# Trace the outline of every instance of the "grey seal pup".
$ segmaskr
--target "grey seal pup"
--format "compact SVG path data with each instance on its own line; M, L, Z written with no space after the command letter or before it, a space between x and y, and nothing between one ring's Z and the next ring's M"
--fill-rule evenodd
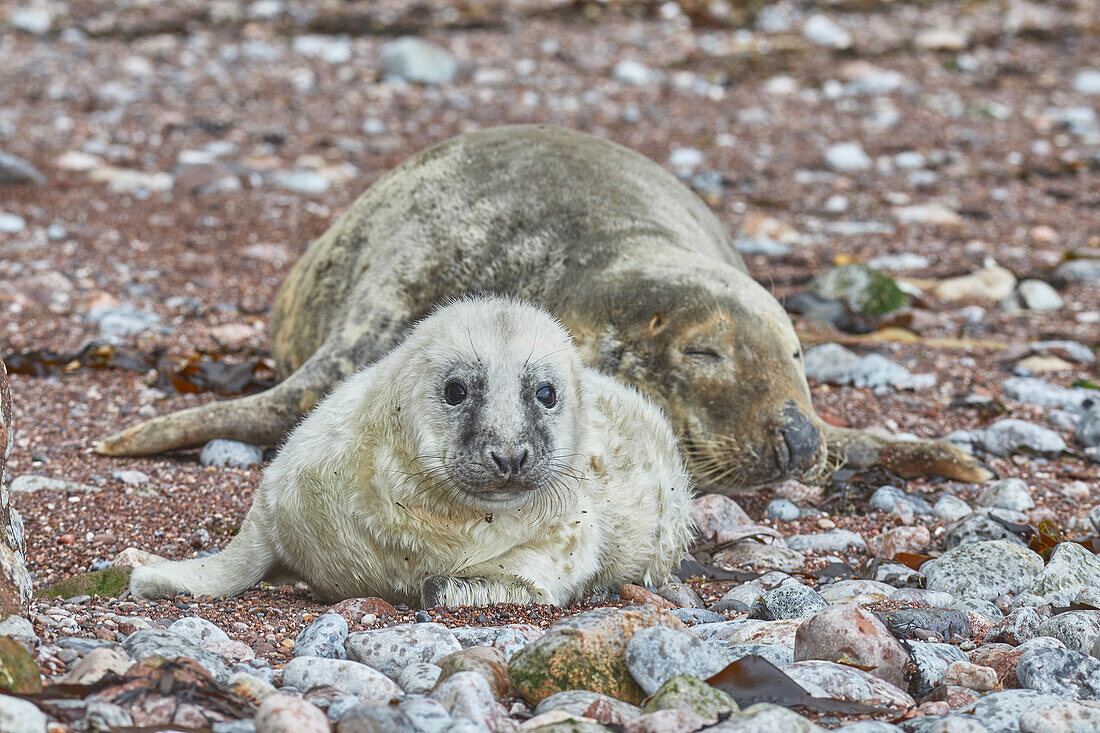
M475 605L503 602L569 604L596 587L618 588L625 583L661 584L681 557L694 533L691 482L667 418L637 391L583 365L567 331L545 311L507 299L479 298L450 303L414 327L399 347L338 385L290 434L282 450L266 470L240 532L223 551L209 557L140 567L132 573L130 591L141 599L187 591L195 595L227 596L242 592L266 577L291 575L305 581L325 600L370 596L421 607Z
M641 155L598 137L547 126L507 126L466 133L416 154L376 182L307 250L278 291L270 323L277 369L286 380L263 394L201 406L144 422L98 443L95 450L108 455L137 455L200 445L217 437L273 444L339 380L383 355L438 302L467 293L488 292L515 296L539 305L561 320L574 335L585 363L640 389L669 415L696 483L705 490L730 493L786 478L819 479L840 464L859 468L879 463L904 477L936 474L974 483L994 475L981 462L945 441L899 441L827 425L815 414L801 361L801 349L789 317L773 296L750 277L727 232L707 206L671 174Z

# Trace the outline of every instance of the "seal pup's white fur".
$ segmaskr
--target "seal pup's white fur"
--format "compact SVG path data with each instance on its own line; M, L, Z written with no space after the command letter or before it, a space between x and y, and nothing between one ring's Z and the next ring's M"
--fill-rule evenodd
M401 346L344 381L298 425L265 473L240 532L222 552L205 558L147 566L134 570L130 587L135 596L147 598L180 592L216 596L237 595L266 577L290 571L327 600L373 595L416 606L489 604L497 602L569 604L596 587L616 588L625 582L660 584L682 555L692 535L691 485L669 423L659 409L633 389L582 365L569 335L555 319L534 306L501 298L473 298L450 303L419 323ZM471 397L456 408L444 395L447 384L463 378ZM551 408L534 398L536 389L552 385L557 399ZM488 461L512 450L512 463Z

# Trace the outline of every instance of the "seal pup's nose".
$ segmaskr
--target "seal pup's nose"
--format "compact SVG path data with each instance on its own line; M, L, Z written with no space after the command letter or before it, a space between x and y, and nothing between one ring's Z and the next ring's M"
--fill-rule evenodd
M498 450L489 450L490 456L498 468L501 475L506 478L518 474L526 463L529 455L529 450L523 446L510 451Z
M787 448L788 460L785 467L787 471L798 471L808 469L812 464L819 450L821 437L817 428L804 413L793 404L788 404L782 411L784 422L779 429Z

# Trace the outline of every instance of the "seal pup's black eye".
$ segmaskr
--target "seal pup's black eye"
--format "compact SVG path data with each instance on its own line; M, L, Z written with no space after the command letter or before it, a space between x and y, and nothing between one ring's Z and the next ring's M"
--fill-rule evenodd
M450 405L458 405L466 399L467 395L467 391L465 386L461 381L453 380L447 383L444 388L444 399Z
M548 384L542 384L536 392L536 399L547 408L553 407L557 401L555 388Z

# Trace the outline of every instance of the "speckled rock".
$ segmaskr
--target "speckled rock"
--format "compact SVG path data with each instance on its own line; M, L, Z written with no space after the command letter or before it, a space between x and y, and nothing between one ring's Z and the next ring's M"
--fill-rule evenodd
M1029 711L1045 710L1062 701L1054 695L1028 690L1008 690L989 694L958 712L971 714L974 718L983 722L992 733L998 733L1018 730L1020 716Z
M902 601L916 604L927 607L947 607L954 601L953 597L949 594L939 591L931 591L920 588L899 588L890 595L888 600L895 601Z
M1034 508L1035 504L1030 494L1026 482L1017 478L1009 478L992 482L984 487L976 502L979 506L1004 508L1016 511L1024 511Z
M200 453L200 463L205 466L244 468L263 463L263 451L261 447L241 442L223 439L216 439L207 442Z
M957 547L924 564L920 570L927 576L927 589L945 591L955 596L964 595L991 600L1006 593L1016 593L1030 586L1044 566L1042 558L1037 554L1021 546L1002 541L988 541Z
M580 716L595 703L609 704L623 720L627 721L637 718L642 714L642 710L637 706L597 693L586 690L569 690L556 693L542 700L535 708L535 714L542 714L556 710L562 710Z
M868 552L875 557L892 559L899 553L917 553L923 551L931 541L931 535L927 527L920 525L894 527L880 534L867 538L867 544Z
M825 729L802 716L783 707L769 703L758 703L716 725L706 729L708 733L775 733L779 731L786 733L827 733Z
M352 661L305 656L295 658L285 666L283 673L283 684L295 688L304 693L319 687L330 687L338 691L383 703L403 693L400 687L382 673L368 666Z
M908 504L914 514L929 515L933 512L933 506L916 494L911 494L893 486L886 485L878 488L872 495L868 503L873 508L887 513L896 512L899 504Z
M1036 630L1037 635L1056 638L1062 642L1067 648L1089 654L1100 637L1100 611L1081 610L1064 612L1043 621Z
M963 612L973 612L978 613L988 618L991 622L996 623L1004 618L1004 614L995 604L988 600L965 597L955 599L955 600L946 606Z
M966 655L956 647L949 644L909 640L904 643L910 655L909 689L915 697L922 698L943 682L946 671L953 662L968 662Z
M468 671L458 671L440 683L429 696L443 705L454 719L464 718L472 721L480 727L493 731L504 730L509 726L506 711L497 701L488 681L480 674Z
M678 608L702 609L705 605L698 593L687 584L673 580L670 580L657 588L657 594Z
M881 678L846 664L819 660L806 660L796 662L783 668L783 672L813 695L857 702L877 707L908 708L916 704L913 698L902 689Z
M507 668L508 660L501 651L492 647L478 646L458 650L436 661L441 670L437 683L439 684L458 672L465 671L475 672L485 678L497 699L511 698L516 696L516 692L511 682Z
M1026 547L1025 541L1006 527L989 516L989 510L985 509L976 512L972 512L952 522L945 528L944 539L944 549L951 549L961 545L969 545L984 541L999 540Z
M151 628L138 630L129 635L121 644L130 657L137 661L156 655L171 659L178 657L185 657L195 661L221 683L228 682L230 670L221 656L204 649L194 642L182 636L164 629Z
M975 664L969 661L953 661L944 672L942 680L943 684L953 686L958 686L977 691L986 692L995 689L999 682L999 676L993 668L986 666Z
M416 662L434 662L445 655L461 649L458 639L444 626L436 623L410 623L385 628L351 633L344 644L349 658L375 668L391 679L396 680L406 665Z
M928 639L932 635L946 641L963 640L970 638L971 628L967 617L964 613L954 609L918 608L911 608L885 612L875 612L875 616L881 620L895 637L906 639Z
M280 694L275 694L266 698L259 708L255 717L256 733L329 733L331 729L326 714L315 706L299 698Z
M789 583L764 593L753 603L749 617L772 621L774 620L806 618L827 607L830 603L823 596L810 587L797 583Z
M895 590L893 586L876 580L841 580L822 585L819 591L822 596L832 604L845 603L854 603L861 604L879 602L887 599Z
M329 612L320 616L303 629L295 639L294 657L310 656L340 659L346 659L345 643L349 632L348 622L338 613Z
M714 720L723 712L736 712L739 706L728 694L709 685L697 678L687 675L677 675L668 679L653 694L646 704L645 711L649 712L666 709L687 708L710 720Z
M1028 591L1041 596L1054 606L1068 606L1083 589L1090 588L1100 588L1100 558L1075 542L1063 542L1056 546L1046 566L1039 572Z
M639 703L647 696L631 675L626 665L626 647L633 634L640 629L659 625L686 631L684 623L665 610L641 606L625 608L601 608L559 621L547 633L512 657L509 664L510 677L523 697L534 704L553 694L564 690L587 689L633 703Z
M725 621L725 617L718 613L706 609L696 608L676 608L669 611L686 624L692 625Z
M0 694L0 731L7 733L47 733L47 716L29 701L19 698Z
M692 634L662 626L656 626L637 630L627 643L625 655L626 666L637 683L649 696L657 691L666 680L678 675L686 675L706 679L724 668L728 662L723 656Z
M804 622L804 619L784 619L773 621L760 621L750 620L743 626L735 631L727 638L730 645L753 644L779 644L790 647L794 646L796 632Z
M1022 714L1019 719L1020 733L1086 733L1100 730L1100 703L1093 701L1069 702L1058 703L1044 710L1033 710Z
M167 630L189 640L201 645L211 641L222 641L229 640L228 635L220 628L208 620L197 617L184 617L174 622L168 626Z
M786 547L782 547L775 543L765 544L751 538L747 538L715 554L715 560L738 567L753 568L758 570L771 569L792 572L802 568L805 563L805 556L801 553Z
M718 533L729 528L755 524L752 520L734 500L724 495L711 493L701 495L694 500L692 515L701 532L705 538L713 540L717 538Z
M1100 661L1086 654L1073 650L1038 646L1026 650L1021 656L1017 664L1017 676L1021 687L1055 695L1061 698L1100 700Z
M999 456L1005 456L1024 451L1038 453L1056 454L1066 450L1066 443L1059 434L1049 429L1036 424L1013 418L1005 418L995 422L985 429L982 436L982 446L989 452Z
M701 729L713 721L702 716L693 710L673 708L649 712L623 726L623 733L690 733Z
M451 629L463 648L475 646L489 646L499 650L508 658L534 640L543 635L543 630L530 624L511 624L500 627L458 627Z
M109 647L101 647L88 652L60 681L65 684L94 684L104 678L109 672L119 676L123 675L133 662L123 650Z
M745 656L753 655L762 657L777 667L782 667L795 661L793 647L780 644L729 644L725 650L727 661L731 663Z
M988 640L1002 640L1010 644L1017 645L1025 642L1035 637L1039 626L1049 617L1049 613L1045 612L1041 613L1037 608L1021 607L1013 610L995 625L987 637Z
M402 671L397 680L398 685L408 694L426 694L434 688L442 671L440 667L432 663L418 662L407 665Z
M794 660L822 660L852 663L871 670L877 676L897 687L905 686L905 671L909 656L883 623L871 613L853 604L837 604L823 610L804 622L795 635Z
M801 552L819 551L836 552L841 552L849 548L862 548L866 545L861 535L849 530L835 529L827 532L815 534L805 534L793 535L787 538L787 544L790 549Z

